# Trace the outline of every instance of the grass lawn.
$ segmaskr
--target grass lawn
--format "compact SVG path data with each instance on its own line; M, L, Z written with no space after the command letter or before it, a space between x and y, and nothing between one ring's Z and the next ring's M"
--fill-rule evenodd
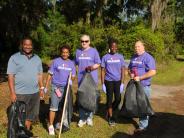
M161 64L157 65L157 72L156 76L153 77L153 82L154 84L165 85L180 85L184 84L184 62L172 61L170 63L166 65L167 64Z
M61 135L62 138L123 138L129 138L133 131L137 120L133 120L127 119L117 116L117 125L113 127L110 127L107 122L105 118L105 106L106 98L104 93L101 93L101 101L99 107L100 110L98 112L94 117L94 126L92 127L87 126L87 125L82 128L78 128L77 125L78 119L78 113L74 112L73 118L70 131L66 132ZM175 61L167 65L163 65L161 64L157 65L157 75L153 78L153 82L156 84L165 85L176 85L183 84L184 78L184 63L182 62L177 62ZM2 93L0 99L0 106L1 104L0 113L0 138L6 138L7 128L6 108L10 103L9 96L9 92L7 82L5 82L0 84L1 89ZM54 138L58 136L49 136L47 130L48 114L44 110L41 114L46 115L41 117L41 121L33 125L33 131L34 135L38 136L41 138L50 138L48 137ZM48 106L48 96L47 95L46 99L45 104L41 106L41 110ZM77 89L76 82L72 83L74 84L73 90L75 93ZM159 111L161 109L159 104L157 110ZM166 112L168 112L173 111L169 108ZM149 138L151 138L151 135L149 135ZM182 118L183 120L183 116L181 116ZM154 103L158 103L158 100L157 102ZM166 100L169 101L171 100Z

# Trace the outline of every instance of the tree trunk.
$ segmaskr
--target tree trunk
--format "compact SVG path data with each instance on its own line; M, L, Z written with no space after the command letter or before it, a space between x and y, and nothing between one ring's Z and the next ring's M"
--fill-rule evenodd
M151 12L152 18L151 16L152 22L152 31L156 31L154 30L157 29L159 25L163 11L167 8L167 2L168 4L169 0L152 0L151 7Z

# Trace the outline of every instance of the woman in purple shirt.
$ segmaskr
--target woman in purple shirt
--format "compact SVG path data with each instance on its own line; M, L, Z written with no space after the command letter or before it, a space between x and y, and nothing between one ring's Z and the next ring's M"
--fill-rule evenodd
M80 39L81 40L81 44L82 48L78 49L77 48L75 60L76 64L78 67L78 86L80 86L82 79L86 72L86 71L90 71L91 74L93 78L96 83L97 86L98 82L98 70L97 70L100 65L101 61L97 50L94 48L90 47L90 39L89 35L85 35L87 34L83 35L82 35ZM78 126L81 127L87 123L87 125L92 126L93 126L93 112L91 112L79 107L79 117L80 119L78 123Z
M61 56L61 57L54 59L48 72L48 74L45 88L48 89L49 83L51 79L51 101L50 105L49 122L49 126L48 131L49 129L49 135L55 135L54 127L53 125L55 117L55 113L57 112L61 101L64 100L64 97L68 80L68 78L71 71L72 73L72 80L74 80L76 73L75 65L74 62L69 59L70 49L71 48L67 45L65 45L60 48ZM71 81L70 79L70 83L71 85Z
M133 56L130 61L129 68L129 72L132 78L137 81L140 81L148 98L150 97L151 87L151 79L156 73L156 65L154 58L149 54L145 51L145 49L144 45L142 41L137 41L135 44L135 52L137 52ZM135 132L139 132L143 131L147 128L149 119L149 116L144 116L146 117L139 118L139 128L135 130Z
M125 65L123 56L121 54L117 53L118 47L117 48L117 43L115 40L111 40L109 43L109 50L111 51L102 57L101 70L101 76L102 88L103 90L106 94L107 98L107 104L106 102L107 108L107 112L108 122L110 126L114 126L115 124L115 120L113 116L113 110L115 110L118 106L121 100L121 94L119 94L123 91L124 75L124 67ZM114 102L112 102L113 100L113 92L115 98Z

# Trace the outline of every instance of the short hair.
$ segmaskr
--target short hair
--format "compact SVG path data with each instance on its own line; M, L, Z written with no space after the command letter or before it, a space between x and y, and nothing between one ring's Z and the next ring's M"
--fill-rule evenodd
M32 43L32 38L28 36L26 36L22 38L21 45L23 45L23 42L26 40L30 40Z
M63 49L67 49L69 52L70 54L71 49L69 45L65 44L66 45L62 45L60 48L60 52L62 52Z
M82 34L80 38L80 39L84 37L84 36L89 38L90 41L90 36L87 34Z
M112 39L112 38L108 40L108 44L110 48L113 43L119 44L118 43L116 39Z
M145 47L145 43L141 40L137 40L135 43L135 44L139 42L140 43Z

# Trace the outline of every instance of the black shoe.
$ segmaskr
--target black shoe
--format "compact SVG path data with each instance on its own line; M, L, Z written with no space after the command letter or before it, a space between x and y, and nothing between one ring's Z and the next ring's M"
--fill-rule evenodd
M113 117L109 117L108 122L110 126L115 126L116 123L114 118Z
M62 133L69 131L69 128L64 125L62 127Z
M138 134L142 133L146 131L146 128L142 129L140 128L138 128L134 130L134 134Z

